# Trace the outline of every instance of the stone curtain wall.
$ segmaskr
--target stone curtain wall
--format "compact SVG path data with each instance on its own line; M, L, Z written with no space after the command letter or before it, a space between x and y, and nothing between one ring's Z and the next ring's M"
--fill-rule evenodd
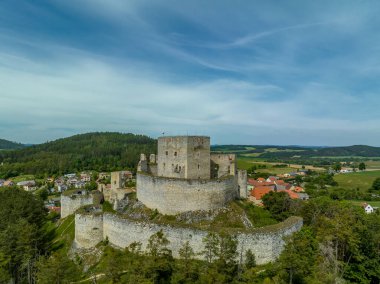
M238 253L242 253L244 259L246 251L251 250L255 254L256 260L258 265L264 264L275 261L279 256L283 250L285 244L284 239L285 236L288 236L297 231L301 230L303 223L302 218L298 217L291 217L283 222L278 224L257 229L257 233L240 233L237 237L239 245Z
M97 213L81 214L77 213L75 216L75 243L79 245L80 247L85 248L90 248L94 247L103 240L103 225L104 227L103 218L103 213Z
M90 194L83 195L65 196L63 193L61 196L61 218L64 218L74 213L76 210L85 205L89 205L94 203L93 196Z
M172 215L188 211L205 210L211 210L223 207L229 202L237 198L238 194L237 184L235 178L231 176L218 180L178 179L154 176L143 173L137 173L137 185L138 183L137 197L146 207L153 209L157 209L160 213Z
M146 249L150 236L162 230L166 237L170 242L169 249L171 249L174 257L179 257L179 250L187 240L199 259L203 259L201 253L204 249L203 239L207 236L208 232L194 229L173 227L166 225L161 225L150 223L144 223L133 221L111 213L104 213L103 218L103 239L108 238L109 242L117 247L124 248L135 242L142 242L142 249ZM276 260L282 251L284 244L283 237L301 229L303 223L301 218L297 217L291 217L282 223L262 228L258 228L256 231L248 233L237 233L238 247L238 251L244 259L246 251L249 249L255 254L256 258L257 264L265 264ZM101 231L96 229L99 225L100 216L82 215L77 214L76 219L76 235L75 239L78 247L83 247L88 248L95 245L101 241L99 234Z

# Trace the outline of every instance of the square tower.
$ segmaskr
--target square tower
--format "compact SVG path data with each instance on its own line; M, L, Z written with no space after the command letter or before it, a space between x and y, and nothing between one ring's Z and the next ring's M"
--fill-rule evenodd
M111 189L114 190L121 188L122 188L122 172L120 171L116 171L118 172L111 172Z
M210 179L210 137L204 136L173 136L169 137L158 137L158 153L157 158L158 176L189 179Z

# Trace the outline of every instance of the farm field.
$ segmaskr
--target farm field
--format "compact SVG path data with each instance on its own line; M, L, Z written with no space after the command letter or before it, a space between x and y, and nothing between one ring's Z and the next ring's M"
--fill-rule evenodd
M256 159L242 158L238 157L237 162L238 168L241 169L248 169L254 165L265 165L268 167L266 168L259 169L256 171L265 173L282 174L297 171L297 167L286 167L282 168L274 167L275 164L281 164L279 163L272 163L261 161L260 159ZM301 167L302 166L298 167L301 168Z
M380 201L367 201L355 200L351 200L353 201L349 201L354 205L359 206L361 206L362 203L368 203L373 207L379 207L380 209Z
M376 178L380 177L380 171L367 171L363 172L359 172L335 175L334 178L338 183L338 187L343 188L348 188L350 189L355 188L353 189L358 188L362 191L365 191L371 187L373 182Z
M380 160L372 160L368 161L365 161L365 162L367 169L380 169Z
M259 172L263 172L277 174L283 174L292 172L296 172L297 170L301 170L303 165L295 164L288 164L288 167L281 168L277 167L274 167L274 165L283 164L279 162L275 163L276 162L266 162L264 159L256 158L252 156L247 156L252 154L244 154L244 156L240 156L237 158L237 162L238 168L243 169L248 169L254 165L256 164L256 165L260 164L262 165L264 164L268 167L263 169L258 169ZM316 171L325 171L325 169L320 167L316 167L308 165L306 165L305 167L306 171L308 169Z

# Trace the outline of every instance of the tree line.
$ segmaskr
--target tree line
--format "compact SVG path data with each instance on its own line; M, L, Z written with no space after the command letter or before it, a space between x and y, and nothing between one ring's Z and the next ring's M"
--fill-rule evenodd
M67 138L59 139L55 141L33 146L18 150L8 151L0 151L0 178L7 178L23 174L52 175L58 175L70 172L76 172L86 170L107 171L126 169L135 170L138 162L140 153L156 153L156 140L143 135L126 134L118 133L107 133L90 133L77 135Z

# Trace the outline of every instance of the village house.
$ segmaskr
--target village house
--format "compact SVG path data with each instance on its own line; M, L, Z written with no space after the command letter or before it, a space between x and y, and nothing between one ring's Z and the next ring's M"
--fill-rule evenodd
M65 184L58 184L57 187L57 191L59 192L63 192L67 190L68 188L69 187Z
M310 198L308 194L303 192L298 192L297 195L298 195L300 200L309 200L309 198Z
M277 189L277 185L273 185L269 186L257 186L252 189L250 193L249 200L253 202L255 205L262 206L262 197L272 191L282 192L280 191L282 191L287 193L291 199L301 199L300 194L297 193L288 189L279 190ZM306 196L303 196L304 200L306 200ZM307 198L308 200L308 195Z
M274 182L279 179L279 178L275 176L272 176L268 177L266 181L269 182Z
M78 181L79 180L75 177L71 177L73 178L69 178L67 181L67 184L72 186L76 184Z
M54 184L55 186L59 186L60 185L65 184L65 181L63 177L58 177L60 178L55 179Z
M76 176L76 174L74 173L68 173L70 174L65 174L64 177L69 179L77 177Z
M374 212L374 208L369 204L367 203L363 203L361 207L365 210L365 213L369 214Z
M289 183L284 182L286 181L280 180L275 180L274 182L276 189L276 190L280 191L281 190L289 190L291 188L291 184Z
M291 199L300 199L299 195L296 193L290 190L282 190L287 193Z
M61 209L61 207L60 206L56 206L53 202L53 204L46 204L45 207L46 208L48 209L49 213L53 212L60 213Z
M25 181L22 181L17 183L17 186L21 187L26 191L31 191L36 189L37 188L36 186L36 182L33 180L29 180Z
M100 180L110 178L110 174L105 172L101 172L100 174L99 172L98 179Z
M81 173L80 176L80 180L83 182L90 182L91 180L91 175L88 173Z
M74 187L78 189L83 188L85 187L86 183L83 181L79 181L75 183L74 186Z
M257 205L262 206L262 196L272 191L276 191L279 192L283 191L287 193L291 199L309 200L309 195L303 191L305 190L300 186L293 185L283 180L278 176L271 176L266 179L262 178L258 178L257 180L251 178L247 180L247 188L250 192L249 200Z
M273 189L269 187L265 186L261 187L257 187L252 190L250 196L249 195L249 200L253 202L255 205L262 206L262 197L266 194L272 191L273 191Z
M302 176L306 176L308 172L307 170L299 170L297 173L297 175Z
M8 180L4 182L3 185L5 187L10 187L15 185L13 181L12 180Z
M289 189L291 190L298 193L303 192L304 192L304 188L303 188L299 186L293 186Z

